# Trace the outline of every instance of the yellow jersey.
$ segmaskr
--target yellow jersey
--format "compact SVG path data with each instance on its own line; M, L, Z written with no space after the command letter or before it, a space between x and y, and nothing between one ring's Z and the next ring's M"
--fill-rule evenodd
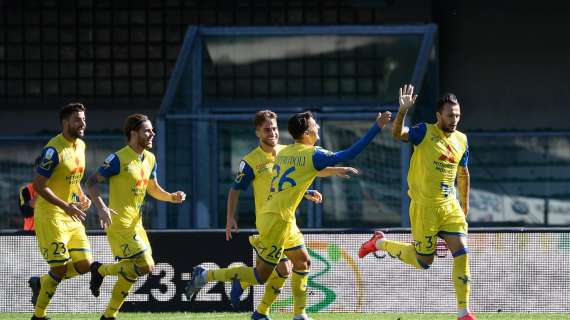
M260 210L263 204L266 200L269 194L269 185L272 178L273 168L275 161L275 155L270 152L266 152L259 146L245 155L240 163L238 173L231 188L238 190L247 190L250 184L252 184L254 195L256 214ZM274 147L277 155L285 146L283 145L278 145Z
M435 124L423 124L410 128L409 139L414 145L413 154L411 158L407 181L409 186L408 194L412 200L426 206L439 206L450 202L456 199L455 181L459 164L462 166L467 166L468 153L468 145L466 135L456 130L448 136Z
M85 168L85 152L86 146L83 140L77 138L75 142L68 141L62 133L50 139L42 151L39 163L36 169L37 173L47 178L46 186L50 188L57 197L68 203L79 202L81 196L83 195L80 187L80 183L83 177ZM49 202L41 196L38 196L35 209L35 214L38 215L48 214L56 216L64 221L74 221L71 217L65 213L63 209Z
M128 145L115 153L108 156L105 160L104 165L97 170L99 174L109 179L109 207L117 212L117 216L112 216L112 222L109 230L118 230L134 228L138 225L142 225L142 221L140 210L143 204L149 180L156 178L156 163L155 156L149 151L145 150L139 155Z
M317 175L318 171L313 164L313 156L318 147L296 143L287 146L280 151L276 158L270 183L268 184L269 190L267 200L263 205L258 214L280 214L282 219L286 221L295 221L295 212L299 204L302 200L305 194Z

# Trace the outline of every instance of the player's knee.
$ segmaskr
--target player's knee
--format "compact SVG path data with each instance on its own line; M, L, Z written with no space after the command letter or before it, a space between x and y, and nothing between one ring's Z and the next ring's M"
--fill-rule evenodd
M281 277L286 278L291 274L292 268L292 263L288 260L284 260L286 261L281 261L277 266L276 271Z
M154 270L154 264L148 265L144 264L146 265L135 265L135 271L138 277L143 276L152 273Z
M433 263L434 259L434 255L425 256L419 255L417 255L417 259L418 263L422 268L426 270L430 268Z
M452 253L453 258L456 258L461 256L466 255L469 253L469 249L468 247L464 247Z
M293 270L309 270L311 265L311 259L307 257L304 259L303 259L296 261L293 262Z
M75 262L74 265L75 270L80 274L84 274L90 271L90 268L91 262L86 260L82 260L82 261Z
M50 268L50 272L54 275L60 279L63 279L66 273L67 269L67 265L62 265L58 266L51 266Z

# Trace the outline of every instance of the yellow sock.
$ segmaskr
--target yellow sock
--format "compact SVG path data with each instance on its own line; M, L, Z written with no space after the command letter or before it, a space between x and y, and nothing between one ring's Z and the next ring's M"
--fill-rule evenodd
M275 268L269 279L267 280L263 296L256 310L260 313L265 315L269 315L269 309L276 299L281 292L281 290L285 283L287 277L281 277Z
M403 262L412 266L419 269L425 269L429 268L429 265L423 266L419 263L416 254L415 247L413 244L396 241L388 240L384 240L381 245L379 249L383 250L389 253L393 257L397 258Z
M130 279L137 278L136 267L131 260L125 259L127 260L122 260L116 263L108 264L103 264L99 267L98 271L102 276L117 275L122 274L126 277Z
M39 318L42 318L46 316L46 309L49 304L51 299L55 293L57 286L62 281L50 272L48 274L44 275L40 278L41 287L39 295L35 306L34 315Z
M470 273L467 254L468 250L464 249L452 254L454 255L453 262L452 277L456 293L457 303L459 310L463 309L468 308L469 303L470 287Z
M129 291L133 285L136 281L136 279L128 279L121 275L118 277L113 289L110 301L105 311L104 316L107 318L116 318L120 308L128 295Z
M64 279L70 279L80 274L76 271L74 264L71 262L70 262L65 265L67 266L65 276L64 274Z
M243 282L248 283L254 285L259 283L256 276L255 269L251 267L243 266L238 267L208 270L208 274L207 281L218 281L227 282L232 280L236 278Z
M306 304L307 296L307 286L309 270L293 270L291 278L291 285L294 304L293 310L295 315L300 315L305 313Z

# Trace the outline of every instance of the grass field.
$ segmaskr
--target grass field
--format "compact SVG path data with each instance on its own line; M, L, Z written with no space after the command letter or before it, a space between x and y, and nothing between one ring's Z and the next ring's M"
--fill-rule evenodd
M356 313L319 313L310 315L316 320L342 320L346 319L369 320L452 320L457 318L452 314L419 314L405 313L401 314L393 313L372 314ZM250 313L121 313L119 319L124 320L189 320L249 320ZM477 315L479 320L553 320L570 319L570 314L539 314L517 313L482 313ZM91 319L98 320L101 314L87 314L83 313L71 314L63 314L55 313L48 316L53 320L84 320ZM30 319L32 316L24 313L0 313L0 320L9 319ZM278 320L291 320L292 314L274 314L271 319Z

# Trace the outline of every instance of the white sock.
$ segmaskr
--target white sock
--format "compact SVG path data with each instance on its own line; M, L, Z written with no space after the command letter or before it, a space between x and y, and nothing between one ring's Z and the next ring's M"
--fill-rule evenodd
M381 246L385 241L387 239L383 238L378 240L377 240L375 244L376 247L379 251L381 247Z
M464 316L468 314L469 312L469 308L464 308L466 309L462 309L458 310L458 314L457 312L459 318Z

